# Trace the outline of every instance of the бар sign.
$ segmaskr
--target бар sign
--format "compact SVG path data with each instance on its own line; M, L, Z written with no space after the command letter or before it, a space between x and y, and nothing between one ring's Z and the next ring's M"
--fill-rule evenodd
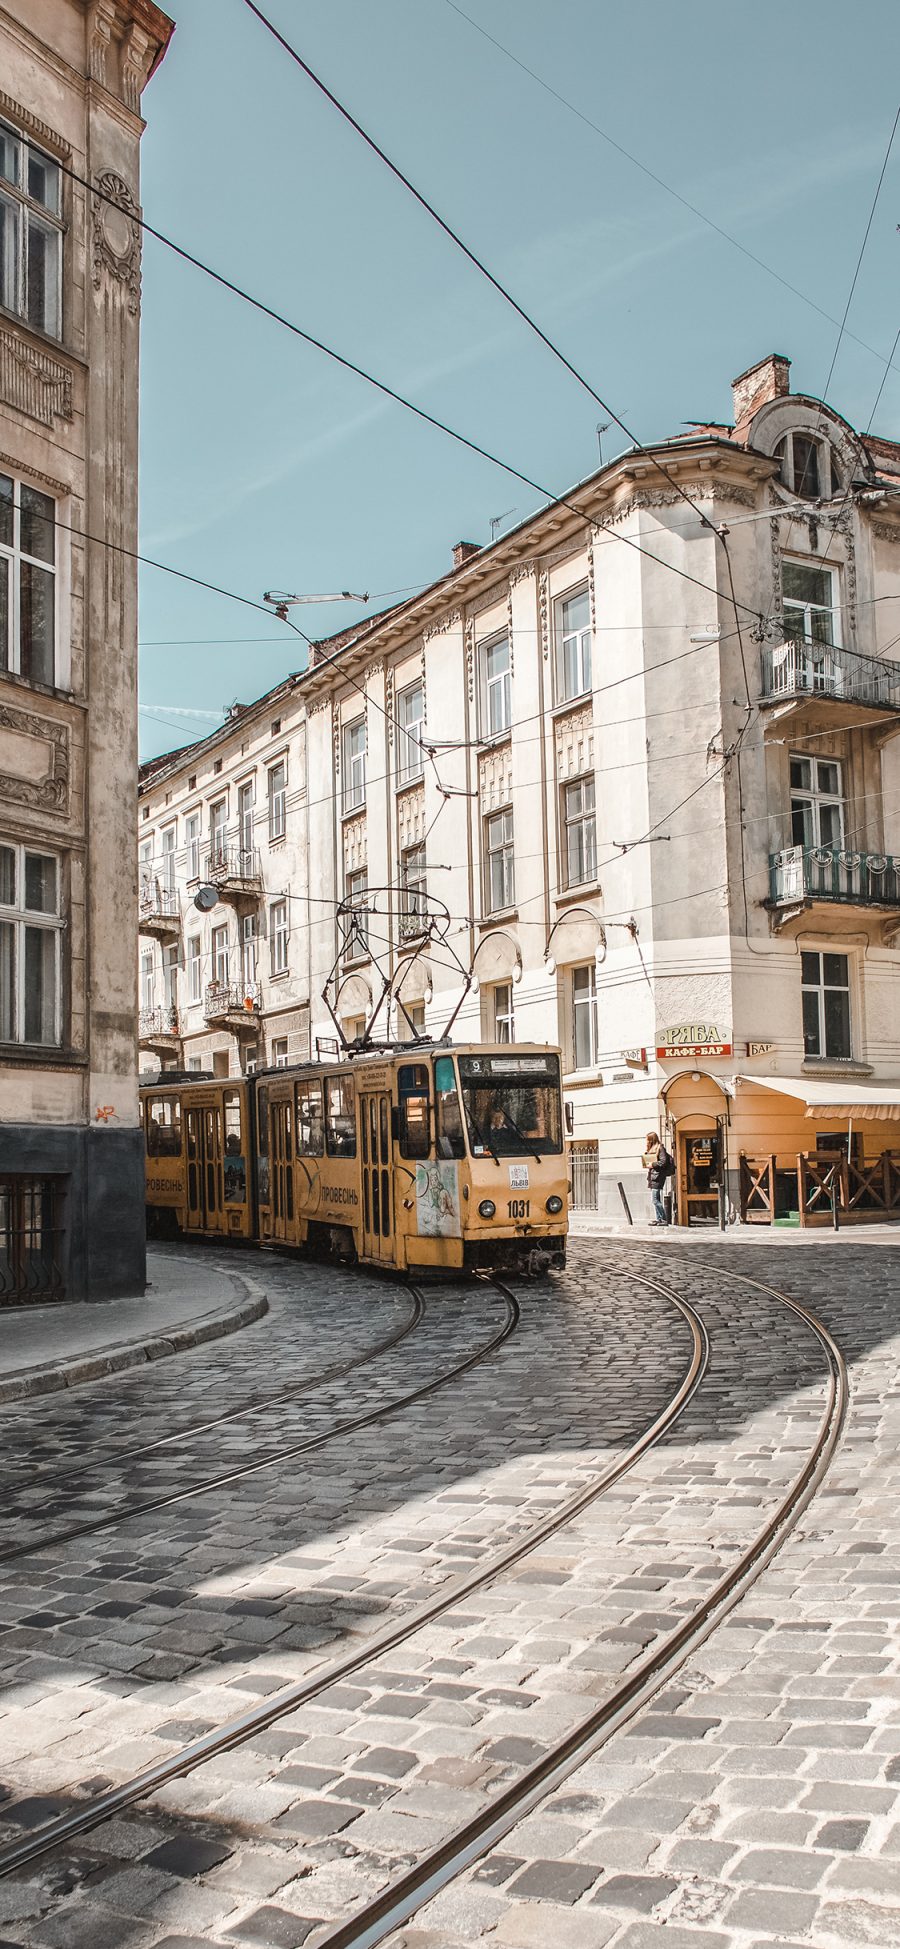
M658 1031L656 1053L658 1058L728 1056L732 1055L732 1043L724 1038L719 1025L709 1022L699 1022L672 1026Z

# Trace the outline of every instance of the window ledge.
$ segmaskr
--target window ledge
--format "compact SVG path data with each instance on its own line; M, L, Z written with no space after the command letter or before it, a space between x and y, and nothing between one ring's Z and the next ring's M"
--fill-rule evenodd
M368 953L355 955L348 958L342 963L342 968L344 972L354 972L371 964L371 955Z
M275 983L282 982L288 978L291 971L289 967L284 969L270 972L269 979L270 983Z
M86 1069L88 1065L87 1054L78 1051L52 1046L2 1042L0 1046L0 1056L5 1064L33 1067L73 1069Z
M593 696L593 689L591 688L561 703L556 704L552 709L551 716L554 722L592 702Z
M424 766L419 772L397 779L395 791L400 794L410 791L416 787L424 785Z
M88 361L67 343L64 336L57 336L35 325L15 311L0 304L0 321L19 330L25 339L33 341L35 349L60 355L76 364L86 373L89 369ZM67 227L62 226L62 235L66 237Z
M267 843L270 848L283 845L286 840L286 832L276 835L269 835Z
M855 1077L859 1078L870 1077L875 1073L873 1066L851 1059L805 1057L802 1066L802 1073L812 1076Z
M72 690L36 681L24 676L19 672L4 668L0 673L0 679L31 696L41 696L85 710L87 706L86 702L76 696Z
M602 898L602 888L597 881L590 881L576 887L571 888L555 896L555 904L557 908L575 905L590 898ZM598 920L602 920L602 916L597 916Z
M518 920L518 910L515 906L508 909L501 910L484 916L475 923L480 930L489 929L513 920Z
M366 800L364 799L359 802L351 806L342 806L341 818L345 821L354 817L366 810Z
M477 754L480 755L497 749L512 742L512 726L488 737L479 738L477 746Z
M564 1074L562 1078L562 1089L574 1089L590 1087L603 1087L602 1071L598 1068L575 1070Z

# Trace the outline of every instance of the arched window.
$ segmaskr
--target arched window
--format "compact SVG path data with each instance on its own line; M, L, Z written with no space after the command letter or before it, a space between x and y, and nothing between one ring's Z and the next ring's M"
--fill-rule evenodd
M802 430L796 430L785 434L775 447L773 457L779 462L783 484L800 498L811 499L831 498L840 493L842 485L833 450L829 441Z

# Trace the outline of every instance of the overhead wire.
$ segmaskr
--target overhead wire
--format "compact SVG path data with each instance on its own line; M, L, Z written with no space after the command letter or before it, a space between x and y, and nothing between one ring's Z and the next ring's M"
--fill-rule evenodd
M453 0L443 0L447 6L547 93L674 200L742 254L828 322L837 326L839 321L716 221L682 194L548 82L546 78L522 59ZM881 353L853 334L846 334L885 365L885 377L891 367L898 340L885 363Z

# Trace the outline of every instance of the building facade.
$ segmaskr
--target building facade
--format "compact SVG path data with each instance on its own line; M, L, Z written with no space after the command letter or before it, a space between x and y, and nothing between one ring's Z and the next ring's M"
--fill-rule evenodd
M103 1297L144 1289L142 1164L136 1085L136 978L129 922L137 893L133 855L120 844L123 813L133 802L136 749L136 570L129 553L137 546L137 428L140 232L137 223L142 89L165 51L173 24L150 0L7 0L0 21L0 941L0 1301L42 1296Z
M198 744L142 767L139 812L139 1031L141 1072L154 1076L161 1068L228 1076L298 1061L309 1054L309 921L306 792L305 711L297 680L290 678L248 709L236 706L223 727Z
M900 446L858 435L831 407L790 389L788 360L773 355L734 382L733 419L620 458L487 548L458 544L450 573L411 600L318 647L293 696L307 728L308 988L313 1048L335 1034L436 1035L561 1044L576 1200L617 1218L646 1215L645 1133L662 1127L677 1159L677 1212L684 1223L825 1213L837 1171L848 1205L900 1212L900 661Z

